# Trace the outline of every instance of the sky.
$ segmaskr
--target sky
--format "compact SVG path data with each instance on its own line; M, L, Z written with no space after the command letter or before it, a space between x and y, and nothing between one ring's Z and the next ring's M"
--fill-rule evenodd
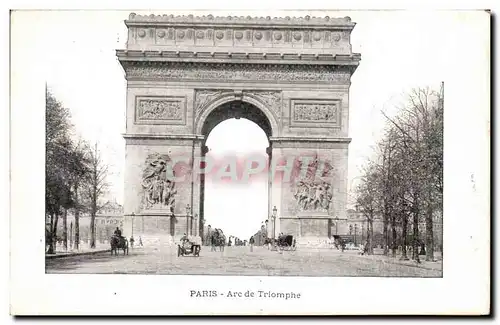
M440 82L446 80L447 73L451 68L448 58L467 45L474 32L466 26L472 17L450 12L384 12L380 11L320 12L249 12L233 11L231 15L272 16L321 16L340 17L349 16L357 24L351 35L352 51L361 54L361 64L353 76L350 91L349 134L352 139L349 149L348 179L351 185L360 174L359 170L373 153L373 147L382 134L385 123L381 109L391 115L397 113L397 108L403 101L403 94L415 87L431 87L438 89ZM122 135L125 131L125 111L126 83L123 71L115 56L115 49L125 49L126 37L126 27L122 21L128 17L129 11L32 11L13 14L13 24L30 24L28 39L20 40L18 45L36 53L44 72L49 90L71 110L73 122L77 135L91 142L97 142L105 160L110 166L110 174L108 180L111 184L108 196L123 204L125 142ZM256 184L244 189L226 188L213 184L207 191L206 209L207 221L232 230L236 236L247 237L258 230L267 213L267 193ZM264 149L267 145L264 133L253 123L242 119L225 121L216 127L209 136L209 146L221 151L234 149L236 142L241 150ZM245 211L243 217L235 218L236 211ZM251 141L244 141L249 133L256 137ZM169 12L160 13L189 14L194 12ZM229 15L224 12L210 12L216 15Z

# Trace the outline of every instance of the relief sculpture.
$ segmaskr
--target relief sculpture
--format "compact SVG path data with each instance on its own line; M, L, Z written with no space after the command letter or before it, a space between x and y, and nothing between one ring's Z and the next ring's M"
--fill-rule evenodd
M195 111L197 116L201 111L204 108L212 101L224 94L229 93L232 91L222 90L197 90L195 96Z
M125 71L129 80L136 78L170 79L173 80L201 80L222 81L226 82L231 81L248 81L253 83L257 82L282 80L287 82L334 83L348 83L350 78L350 73L344 72L332 71L326 67L318 66L301 66L297 67L289 65L278 67L270 67L263 65L242 65L236 66L219 64L207 65L187 64L183 65L167 64L157 64L152 66L130 65L125 65Z
M300 209L305 210L321 210L328 211L333 197L330 184L326 182L318 182L298 181L294 195L294 196Z
M337 122L337 106L334 104L319 104L313 103L309 104L303 103L305 104L294 104L294 121L318 121Z
M279 91L256 91L252 92L247 92L247 94L252 95L256 97L275 113L278 118L281 116L281 92Z
M299 171L306 171L305 176L297 182L293 190L294 192L294 197L300 210L309 211L328 211L333 198L332 189L330 183L325 180L331 176L332 165L328 162L321 162L316 156L312 162L305 166L302 161L299 161L297 166Z
M157 99L139 99L137 107L137 120L182 120L183 116L183 112L182 108L181 101L177 100Z
M144 207L148 209L169 209L175 205L175 196L177 192L175 188L175 184L167 174L167 165L171 160L168 155L152 154L147 157L146 164L143 175L142 185L144 192ZM175 175L174 171L172 169L172 175Z

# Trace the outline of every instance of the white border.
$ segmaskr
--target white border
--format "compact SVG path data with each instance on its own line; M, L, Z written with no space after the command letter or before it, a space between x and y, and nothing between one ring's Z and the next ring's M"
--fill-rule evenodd
M444 277L440 279L344 278L214 277L192 276L48 275L44 273L43 241L40 242L44 207L43 189L44 179L44 108L44 94L43 67L36 65L36 54L19 47L12 57L11 150L11 273L11 313L20 314L229 314L415 314L468 314L487 313L489 305L489 127L489 50L488 35L482 34L481 47L453 55L450 59L455 66L446 77L445 156L445 215L444 238L445 242ZM210 299L195 301L187 297L189 288L209 288L241 290L265 288L280 291L294 290L303 293L300 301L237 301ZM343 6L330 2L320 7L353 8L359 8L358 3L344 2ZM421 1L409 7L422 8L432 1ZM89 7L98 2L81 2L77 8ZM68 2L53 2L59 8L68 8ZM312 5L308 2L292 3L297 8ZM475 174L475 191L470 182L470 173ZM227 3L218 2L217 7L227 9ZM100 1L99 6L106 4L118 5L110 2ZM197 7L183 2L183 8ZM119 5L132 7L128 2ZM24 2L20 7L31 7ZM475 1L474 7L482 4Z

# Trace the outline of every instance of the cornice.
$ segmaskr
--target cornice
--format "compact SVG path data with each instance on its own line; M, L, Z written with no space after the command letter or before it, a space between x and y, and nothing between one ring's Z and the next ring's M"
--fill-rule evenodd
M128 26L166 25L189 26L227 26L236 27L240 26L253 27L276 27L299 28L324 27L335 27L339 29L345 29L352 30L356 24L349 17L338 18L322 17L313 17L309 16L301 17L272 17L230 16L225 17L209 15L203 16L186 15L181 16L167 15L138 15L132 12L124 23Z
M318 137L296 137L292 136L290 137L270 137L270 139L269 139L271 143L290 142L296 143L300 142L319 143L350 143L352 139L350 138L340 138Z
M165 140L203 140L204 136L200 135L188 134L151 134L131 133L126 133L121 135L126 139L144 139Z
M116 55L121 62L180 62L221 63L263 64L302 65L333 65L358 66L361 59L361 55L357 53L347 55L341 54L326 54L322 53L314 54L286 53L256 53L238 52L234 53L230 52L206 52L184 51L165 51L117 50Z

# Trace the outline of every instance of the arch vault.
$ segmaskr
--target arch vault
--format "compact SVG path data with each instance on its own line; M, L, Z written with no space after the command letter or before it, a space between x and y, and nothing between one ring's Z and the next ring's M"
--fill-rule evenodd
M204 143L210 130L223 120L232 117L245 117L257 123L266 133L270 141L269 155L273 157L295 157L293 168L305 169L304 178L287 180L270 177L269 219L273 205L278 208L276 226L268 228L268 235L283 232L295 235L301 242L314 243L330 236L332 221L345 218L347 195L348 119L350 79L360 62L360 55L351 51L350 36L355 24L348 18L270 18L194 16L139 16L132 13L125 23L128 29L127 48L116 52L127 79L125 190L124 211L124 234L169 241L185 233L199 238L203 228L202 183L191 177L189 181L172 181L166 174L178 157L189 158L184 166L174 168L175 173L193 173L196 158L204 155Z

